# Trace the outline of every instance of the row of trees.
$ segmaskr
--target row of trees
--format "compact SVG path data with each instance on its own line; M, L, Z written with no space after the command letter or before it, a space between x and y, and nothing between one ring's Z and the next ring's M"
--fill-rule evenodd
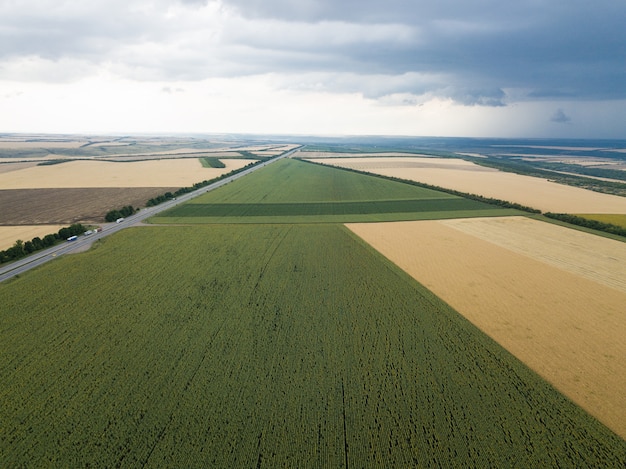
M12 262L32 253L52 246L56 244L60 241L63 241L72 236L83 234L88 229L81 224L72 224L71 226L62 228L56 233L48 234L42 238L36 237L29 241L17 240L12 247L0 252L0 263Z
M626 229L620 226L595 220L585 218L569 214L547 212L543 214L548 218L556 219L571 224L609 233L626 237Z
M108 222L113 222L120 218L128 217L138 211L130 205L129 205L120 209L112 210L106 214L105 219Z

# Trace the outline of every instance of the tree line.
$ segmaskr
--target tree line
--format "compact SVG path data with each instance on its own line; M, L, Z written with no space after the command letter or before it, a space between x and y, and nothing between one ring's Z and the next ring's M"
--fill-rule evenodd
M71 226L62 228L56 233L48 234L42 238L36 237L29 241L17 240L13 246L0 252L0 264L17 260L35 252L52 246L72 236L83 234L88 229L81 224L72 224Z
M106 214L105 219L108 222L113 222L120 218L128 217L138 211L130 205L129 205L120 209L112 210Z
M609 233L626 237L626 229L620 226L595 220L585 218L569 214L547 212L543 214L547 217L565 222L571 224Z

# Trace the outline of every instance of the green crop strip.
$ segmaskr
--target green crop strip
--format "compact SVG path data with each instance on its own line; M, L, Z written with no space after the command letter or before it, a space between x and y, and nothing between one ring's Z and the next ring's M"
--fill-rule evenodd
M317 215L366 214L420 212L435 212L455 210L476 210L485 209L485 204L466 199L455 200L445 199L419 199L417 200L382 200L362 202L306 203L243 204L188 204L170 211L169 215L175 217L189 217L200 216L211 217L234 216L284 216Z
M199 159L203 167L208 168L225 168L226 166L221 160L220 158L214 157L201 157Z
M561 395L449 307L340 225L224 225L181 227L144 227L120 232L85 254L65 257L0 286L0 467L423 467L452 464L464 467L618 467L626 458L626 443Z
M459 199L454 196L437 191L426 189L392 181L388 181L378 177L352 173L335 168L309 164L297 160L283 159L238 181L194 199L191 203L195 204L218 203L280 203L291 202L295 203L314 202L361 201L442 198Z
M269 223L415 220L433 218L514 215L520 212L509 209L504 210L495 206L430 189L339 169L310 164L295 160L281 160L238 181L194 199L188 203L167 211L152 219L152 223L243 223L258 222Z

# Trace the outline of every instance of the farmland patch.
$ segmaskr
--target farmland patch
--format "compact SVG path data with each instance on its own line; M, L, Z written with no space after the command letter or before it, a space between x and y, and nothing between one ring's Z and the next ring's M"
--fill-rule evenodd
M102 466L279 467L426 467L445 461L482 467L617 466L626 456L626 443L565 398L454 311L342 227L335 225L202 226L128 229L105 240L97 250L60 259L0 287L0 344L0 463L4 465Z
M622 364L626 354L626 323L623 260L626 255L624 244L547 224L537 231L536 223L517 220L500 225L483 220L348 225L352 230L445 301L563 392L622 436L626 438L626 369ZM593 250L598 247L597 263L593 264ZM580 251L583 261L577 266L576 256ZM560 240L564 248L551 245ZM614 243L606 251L605 242Z
M604 223L612 224L626 229L626 214L578 214L576 215L587 219L594 220Z
M38 237L42 238L46 235L56 233L66 225L25 225L21 226L0 226L0 251L9 248L14 245L17 240L29 241L33 238Z
M293 160L281 160L236 182L196 198L189 202L165 212L150 221L157 223L227 223L351 221L405 220L462 216L490 216L518 213L512 210L504 210L488 204L432 190L381 178Z
M626 245L622 242L523 217L503 217L499 218L463 219L447 220L441 223L463 232L539 261L626 293Z
M599 213L626 214L626 198L614 195L604 194L556 183L540 178L505 172L490 168L483 167L467 161L445 158L334 158L314 160L323 163L360 170L383 175L401 178L498 199L506 200L545 211L561 213Z
M204 168L197 158L179 158L175 159L144 161L122 162L88 161L84 160L67 162L63 164L31 167L9 173L0 173L0 186L4 189L59 188L77 188L92 187L96 188L115 187L185 187L201 181L211 179L249 164L252 160L234 159L225 159L225 168Z
M149 199L165 192L174 191L178 187L146 188L80 188L58 189L26 189L0 190L0 225L60 224L65 226L77 222L88 222L100 223L104 221L104 214L113 209L129 205L136 207L144 206Z

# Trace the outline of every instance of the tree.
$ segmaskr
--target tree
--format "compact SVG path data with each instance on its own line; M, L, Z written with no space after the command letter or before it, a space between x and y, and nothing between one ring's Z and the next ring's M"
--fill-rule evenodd
M22 240L17 240L13 246L6 251L11 259L18 259L24 256L25 254L24 248L24 244Z
M42 241L44 246L47 247L53 246L55 244L56 240L57 239L55 235L51 234L46 234L48 235L45 235Z
M65 227L63 228L61 228L58 232L58 234L61 239L66 239L71 236L71 232L69 228Z
M113 222L122 217L121 211L117 210L113 210L111 211L110 211L106 214L105 219L108 222Z
M35 249L35 250L39 250L43 248L44 246L44 244L41 238L40 237L36 237L32 239L32 244L34 245Z

